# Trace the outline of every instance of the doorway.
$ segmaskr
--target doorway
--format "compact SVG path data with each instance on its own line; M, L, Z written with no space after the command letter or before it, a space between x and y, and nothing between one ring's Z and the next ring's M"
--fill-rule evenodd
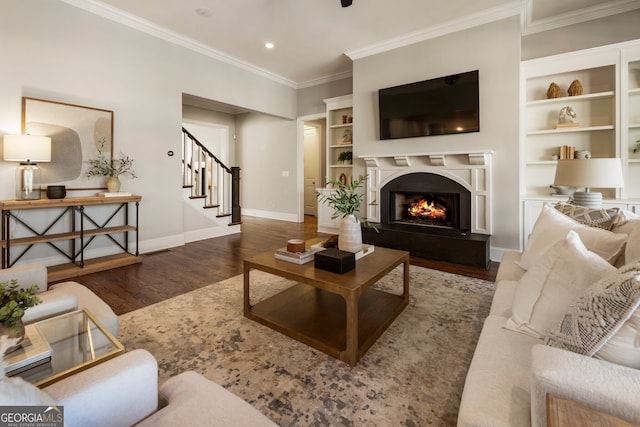
M304 197L304 216L317 216L317 204L316 189L320 184L320 152L322 144L320 138L321 135L320 128L317 124L311 124L305 123L304 130Z
M298 172L299 206L298 222L304 222L304 216L316 216L318 203L316 191L319 188L324 187L325 152L326 126L326 113L321 113L298 118Z

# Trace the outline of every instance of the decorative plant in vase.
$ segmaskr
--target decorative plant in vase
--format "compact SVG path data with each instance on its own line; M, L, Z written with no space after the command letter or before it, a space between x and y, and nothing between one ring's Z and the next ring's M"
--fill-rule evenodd
M111 160L107 159L102 150L106 141L104 138L98 142L98 154L96 158L87 161L90 167L87 173L87 177L98 176L105 176L109 177L107 181L107 188L109 192L117 192L120 188L120 184L119 175L128 175L132 179L137 177L134 172L133 165L134 160L130 157L123 154L119 153L118 157L113 157Z
M352 162L352 152L350 151L344 151L339 154L338 159L337 159L339 163L347 164L351 164Z
M357 180L345 183L339 180L331 180L326 183L332 187L330 192L326 193L318 192L317 195L320 201L333 209L333 213L331 219L341 218L339 228L338 249L351 252L359 252L362 248L362 237L361 224L367 227L371 227L377 231L377 228L364 217L358 217L356 214L364 200L364 194L358 193L357 190L362 187L367 177L360 175Z
M7 335L11 338L19 338L17 344L19 344L24 336L25 330L22 318L27 308L32 307L42 302L36 295L39 289L36 285L26 288L19 288L17 280L12 280L9 282L0 282L0 335ZM17 345L6 350L9 352L17 348Z

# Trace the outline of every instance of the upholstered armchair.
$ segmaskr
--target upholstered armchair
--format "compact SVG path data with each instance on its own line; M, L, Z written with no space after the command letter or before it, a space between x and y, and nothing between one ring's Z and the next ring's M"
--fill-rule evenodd
M28 287L34 285L39 287L38 297L42 300L41 304L27 309L23 318L24 323L27 324L60 314L84 308L90 312L117 338L119 330L118 318L108 305L89 289L77 282L71 281L48 285L47 276L47 269L44 265L32 264L31 265L19 266L0 270L0 282L9 281L15 279L21 287Z

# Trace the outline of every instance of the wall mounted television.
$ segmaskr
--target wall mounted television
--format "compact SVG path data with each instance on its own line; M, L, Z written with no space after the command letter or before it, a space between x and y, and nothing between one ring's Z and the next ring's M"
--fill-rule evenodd
M479 72L476 70L378 90L379 102L379 114L380 140L476 132L480 131L479 114Z

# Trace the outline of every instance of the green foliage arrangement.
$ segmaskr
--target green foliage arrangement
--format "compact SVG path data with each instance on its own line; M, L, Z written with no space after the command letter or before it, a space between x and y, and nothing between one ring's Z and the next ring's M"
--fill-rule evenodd
M350 151L344 151L340 153L337 160L339 161L337 162L344 162L346 161L351 162L352 160L352 152Z
M377 230L377 228L364 217L359 217L356 215L364 199L364 194L355 191L362 186L366 180L367 176L360 175L357 180L345 183L339 180L331 180L326 183L332 187L332 191L327 194L316 192L319 200L333 209L333 213L331 219L343 218L349 215L355 215L364 226Z
M99 145L97 158L88 160L87 163L91 166L87 174L88 177L97 176L113 176L117 177L121 175L128 175L133 179L137 177L134 172L133 165L134 160L120 152L119 157L113 157L110 162L102 152L106 140L104 139L99 141Z
M35 295L39 289L38 285L33 285L28 288L19 288L16 279L9 281L0 283L0 322L13 329L16 329L18 320L23 316L27 308L32 307L40 303L42 301Z

